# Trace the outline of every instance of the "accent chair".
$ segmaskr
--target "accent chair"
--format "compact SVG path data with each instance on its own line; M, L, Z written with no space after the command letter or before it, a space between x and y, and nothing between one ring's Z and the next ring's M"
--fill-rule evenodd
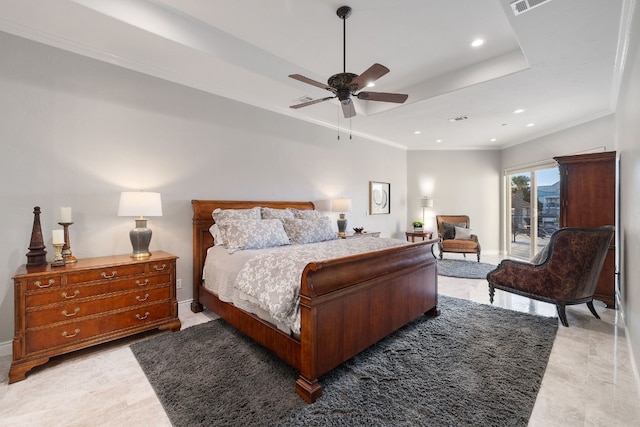
M467 253L476 254L478 263L480 261L481 247L477 237L470 228L470 221L468 215L437 215L436 219L438 231L438 237L441 239L438 245L439 251L439 258L443 259L443 252L458 253L462 253L465 258Z
M489 288L490 302L493 303L495 289L499 289L556 305L559 318L565 327L569 327L564 306L585 303L596 318L600 318L593 305L593 297L609 246L615 232L615 226L604 226L599 228L562 228L553 233L547 246L529 262L505 259L493 270L487 274Z

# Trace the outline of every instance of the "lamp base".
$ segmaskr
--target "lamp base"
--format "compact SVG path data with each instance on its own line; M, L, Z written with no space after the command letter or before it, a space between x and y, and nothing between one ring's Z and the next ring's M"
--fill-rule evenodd
M347 220L346 221L345 214L341 212L340 217L337 221L338 231L338 235L342 237L347 235L346 234Z
M130 231L130 238L133 249L132 258L139 259L150 257L149 246L152 235L152 231L146 227L147 219L135 219L136 227Z

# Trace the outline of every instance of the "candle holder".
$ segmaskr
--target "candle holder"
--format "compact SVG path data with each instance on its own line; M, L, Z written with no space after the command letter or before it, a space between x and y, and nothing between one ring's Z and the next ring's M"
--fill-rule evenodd
M68 228L74 222L58 222L59 225L63 226L64 232L64 245L62 249L62 256L64 260L64 263L68 264L77 262L77 259L72 254Z
M52 267L64 266L65 265L65 261L62 253L64 244L62 243L53 243L53 245L55 249L55 257L51 264Z

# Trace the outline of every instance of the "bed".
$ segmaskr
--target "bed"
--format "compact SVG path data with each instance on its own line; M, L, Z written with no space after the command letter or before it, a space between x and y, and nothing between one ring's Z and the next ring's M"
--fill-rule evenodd
M206 288L203 283L203 271L208 249L215 245L209 228L215 223L211 213L216 209L247 209L258 207L281 209L314 210L313 202L192 200L193 212L193 293L192 312L200 312L206 307L300 372L294 390L310 404L322 395L322 388L319 378L337 366L421 315L437 315L437 281L436 262L432 248L437 239L408 244L375 251L317 262L311 262L304 267L299 292L300 335L288 333L256 315L221 300L216 293Z

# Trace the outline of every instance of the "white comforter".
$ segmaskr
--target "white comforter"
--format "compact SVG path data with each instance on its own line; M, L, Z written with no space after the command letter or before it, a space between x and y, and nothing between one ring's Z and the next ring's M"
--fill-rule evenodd
M325 242L300 245L293 245L267 249L239 251L229 255L223 248L211 248L208 255L204 274L206 287L216 292L221 300L233 303L237 306L275 324L282 330L296 334L300 332L299 297L301 278L304 267L311 262L317 262L407 244L402 240L367 237L362 238L340 239Z

